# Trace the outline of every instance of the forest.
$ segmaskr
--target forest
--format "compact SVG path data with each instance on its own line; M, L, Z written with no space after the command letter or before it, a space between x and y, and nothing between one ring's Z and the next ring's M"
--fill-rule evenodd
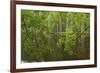
M39 62L56 61L60 61L77 60L83 60L90 59L90 15L89 13L81 12L72 12L54 11L50 11L32 10L21 10L21 60L24 62Z

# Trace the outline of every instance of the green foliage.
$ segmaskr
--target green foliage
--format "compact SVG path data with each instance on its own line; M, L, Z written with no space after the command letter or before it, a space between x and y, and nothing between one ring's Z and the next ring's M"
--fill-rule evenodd
M70 12L58 12L42 11L22 10L21 13L21 57L22 61L29 62L33 62L50 61L55 61L72 60L89 59L89 55L90 41L90 14L88 13Z

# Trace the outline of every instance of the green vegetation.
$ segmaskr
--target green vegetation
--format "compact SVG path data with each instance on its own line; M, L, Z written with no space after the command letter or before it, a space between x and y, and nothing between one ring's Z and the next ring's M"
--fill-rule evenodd
M90 57L90 22L90 15L89 13L71 12L62 12L44 11L22 10L21 13L21 57L22 61L27 62L34 62L51 61L56 61L73 60L82 60L89 59Z

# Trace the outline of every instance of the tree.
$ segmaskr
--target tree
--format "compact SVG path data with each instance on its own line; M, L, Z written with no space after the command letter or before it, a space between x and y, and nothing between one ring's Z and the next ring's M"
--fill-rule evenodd
M88 13L70 12L60 12L46 11L26 10L22 10L21 13L21 57L22 61L31 62L51 61L55 61L70 60L87 59L89 58L89 48L90 40L89 42L90 36L90 27L89 29L90 21L90 14Z

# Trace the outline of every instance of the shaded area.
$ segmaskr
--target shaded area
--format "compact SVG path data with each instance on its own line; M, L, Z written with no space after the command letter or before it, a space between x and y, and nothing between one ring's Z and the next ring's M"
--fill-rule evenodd
M59 12L45 11L41 11L25 10L21 10L21 60L25 62L34 62L51 61L56 61L73 60L82 60L89 59L90 57L90 14L88 13L70 12Z

